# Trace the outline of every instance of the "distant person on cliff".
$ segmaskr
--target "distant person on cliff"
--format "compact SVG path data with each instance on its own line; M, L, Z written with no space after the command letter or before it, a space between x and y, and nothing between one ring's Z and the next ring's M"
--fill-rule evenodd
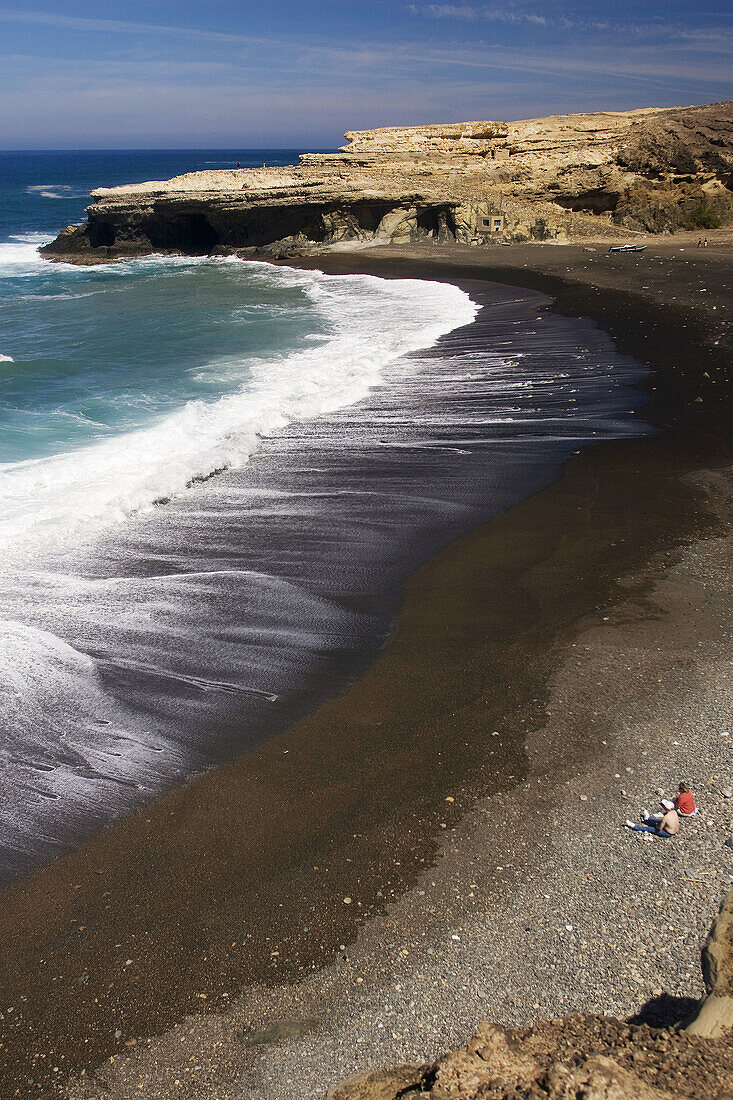
M645 815L643 824L637 824L627 819L624 825L632 830L651 834L663 838L668 838L678 834L680 826L678 814L672 801L668 799L662 799L661 803L664 813L660 818Z

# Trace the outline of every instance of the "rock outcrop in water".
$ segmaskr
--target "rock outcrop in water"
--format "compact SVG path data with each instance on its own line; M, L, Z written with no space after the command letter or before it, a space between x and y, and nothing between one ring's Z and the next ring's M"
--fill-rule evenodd
M382 129L346 133L348 144L335 154L304 154L297 166L188 173L168 181L94 190L86 224L69 228L43 250L47 255L81 262L161 251L204 254L238 251L286 255L347 243L406 243L428 238L474 244L530 240L558 240L631 231L657 232L712 227L733 222L733 102L707 106L559 116L511 123L492 121Z

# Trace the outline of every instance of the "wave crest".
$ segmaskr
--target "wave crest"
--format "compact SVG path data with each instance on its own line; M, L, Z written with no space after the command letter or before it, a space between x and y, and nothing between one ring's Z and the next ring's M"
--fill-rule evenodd
M456 286L412 280L385 281L371 276L333 276L248 262L254 277L296 283L305 291L328 322L329 335L312 347L281 357L255 361L250 379L234 392L210 403L194 399L152 425L91 443L75 451L0 466L0 505L4 520L0 533L0 556L9 563L83 542L134 513L151 509L157 500L173 497L214 471L244 465L262 438L292 421L311 418L357 402L380 380L383 368L397 357L433 344L441 335L472 320L476 311L468 296Z

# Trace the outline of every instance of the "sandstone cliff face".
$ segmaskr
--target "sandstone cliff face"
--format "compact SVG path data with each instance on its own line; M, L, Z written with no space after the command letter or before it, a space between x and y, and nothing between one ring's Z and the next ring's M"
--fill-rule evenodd
M405 242L431 239L476 244L528 239L557 240L632 231L673 231L676 227L703 228L733 222L733 103L708 106L560 116L510 123L491 121L347 132L347 144L335 154L305 154L297 166L190 173L168 180L94 191L86 226L68 228L46 251L48 255L94 259L169 250L200 254L231 251L266 252L283 255L351 242Z

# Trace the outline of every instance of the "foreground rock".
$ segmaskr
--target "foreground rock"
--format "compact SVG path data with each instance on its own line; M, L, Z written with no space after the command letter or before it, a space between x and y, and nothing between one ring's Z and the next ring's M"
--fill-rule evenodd
M629 1100L670 1100L681 1097L694 1097L698 1100L726 1100L733 1077L733 1042L730 1038L702 1039L650 1027L629 1025L606 1018L577 1016L527 1029L506 1030L484 1022L464 1049L451 1053L430 1067L399 1067L360 1075L330 1089L327 1100L411 1100L420 1096L434 1100Z
M421 1096L436 1100L625 1100L669 1100L687 1095L702 1100L729 1100L733 1092L733 892L724 903L703 950L703 969L709 994L694 1021L683 1031L630 1024L602 1016L572 1016L510 1031L490 1023L482 1023L466 1047L447 1054L432 1065L398 1067L361 1074L330 1089L327 1100L395 1100Z
M166 250L205 255L232 251L286 255L349 242L404 243L427 239L482 244L494 241L557 240L591 235L702 229L733 223L733 103L706 106L558 116L512 123L490 121L348 132L348 144L335 154L304 154L296 167L194 172L170 180L95 190L86 225L70 227L42 251L48 256L86 262Z
M699 1013L687 1029L688 1034L710 1037L716 1037L733 1028L733 895L730 895L723 904L704 946L702 956L703 975L708 995L704 1000Z

